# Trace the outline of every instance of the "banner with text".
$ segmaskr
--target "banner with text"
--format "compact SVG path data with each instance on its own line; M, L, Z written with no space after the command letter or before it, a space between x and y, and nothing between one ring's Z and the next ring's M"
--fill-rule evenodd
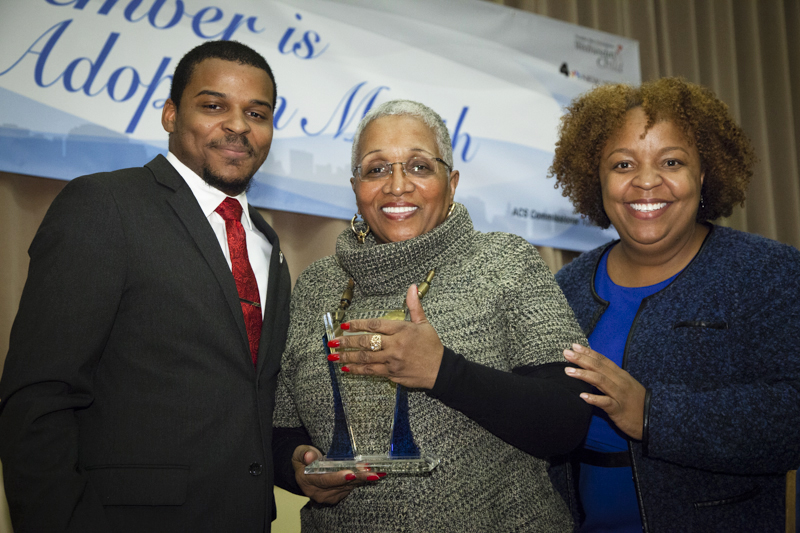
M616 236L613 230L602 231L575 215L571 205L546 177L564 104L596 84L610 82L640 83L638 42L479 0L94 0L9 0L0 4L0 92L5 102L0 111L0 170L67 180L85 174L145 164L153 156L167 151L167 136L160 124L160 113L169 92L172 71L184 53L207 39L234 39L248 44L265 56L275 73L279 94L274 116L275 136L268 160L256 175L248 197L255 206L348 220L356 210L349 182L351 137L359 120L374 105L396 98L416 99L437 111L446 121L452 136L455 166L462 174L456 198L467 206L478 230L515 232L535 244L585 251Z

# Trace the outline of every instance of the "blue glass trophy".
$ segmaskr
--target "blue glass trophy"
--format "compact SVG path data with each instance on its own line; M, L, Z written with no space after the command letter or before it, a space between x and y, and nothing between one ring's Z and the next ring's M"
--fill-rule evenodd
M305 468L306 474L333 472L345 469L360 470L367 468L377 472L414 474L428 472L437 466L440 461L438 457L419 448L412 433L409 415L408 389L385 378L375 376L353 375L341 371L341 363L327 361L333 389L334 409L334 426L331 445L326 455ZM341 323L356 320L372 319L409 320L408 311L404 309L384 310L339 310L323 315L326 333L321 341L327 354L337 353L337 349L328 349L327 339L350 335L360 335L365 333L345 331L340 328Z

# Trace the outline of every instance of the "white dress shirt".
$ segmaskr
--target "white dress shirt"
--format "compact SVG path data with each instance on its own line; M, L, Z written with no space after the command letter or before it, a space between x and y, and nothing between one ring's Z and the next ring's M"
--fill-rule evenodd
M216 236L229 267L232 267L224 219L215 211L228 195L209 185L193 171L181 162L173 153L169 151L167 159L183 178L193 193ZM239 201L243 209L241 222L245 231L248 256L257 282L261 306L262 318L264 313L268 281L269 264L272 250L272 245L263 234L253 225L249 215L246 191L233 198Z

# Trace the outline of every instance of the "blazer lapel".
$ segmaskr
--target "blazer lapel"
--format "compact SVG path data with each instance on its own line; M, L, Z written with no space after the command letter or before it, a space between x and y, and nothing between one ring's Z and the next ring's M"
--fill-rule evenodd
M218 241L191 190L180 175L162 155L145 165L152 170L157 181L175 192L167 200L189 233L217 279L239 331L242 348L247 355L247 361L251 360L249 344L243 315L235 282L221 249Z

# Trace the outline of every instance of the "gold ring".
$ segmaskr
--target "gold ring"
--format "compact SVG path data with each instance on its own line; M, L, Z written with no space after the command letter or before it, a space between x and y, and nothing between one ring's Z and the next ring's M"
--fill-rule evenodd
M372 352L381 350L382 344L382 339L381 335L377 334L376 334L371 337L370 348Z

